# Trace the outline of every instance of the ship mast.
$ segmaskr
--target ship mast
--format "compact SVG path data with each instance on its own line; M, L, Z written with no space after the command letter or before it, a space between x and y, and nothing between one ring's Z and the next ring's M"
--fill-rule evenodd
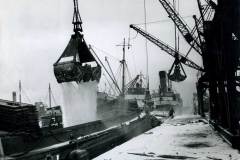
M119 62L121 63L123 68L122 73L122 88L121 95L124 99L125 95L125 75L126 65L125 52L126 52L125 48L127 45L128 48L128 50L131 45L130 44L126 44L125 39L125 37L123 43L124 44L116 45L117 46L122 46L123 48L123 57L121 61Z
M146 60L146 76L147 86L145 92L145 104L147 108L150 106L147 106L151 103L149 103L151 99L151 98L149 86L149 71L148 66L149 68L148 63L148 47L147 38L145 38L145 44ZM147 15L146 4L146 0L144 0L144 26L146 32L147 30ZM148 112L147 110L146 112Z
M122 74L122 95L124 98L125 94L125 39L124 37L123 48L123 57L122 62L121 62L123 67Z
M52 108L51 97L52 91L51 90L51 86L49 82L48 95L49 93L49 107Z
M145 45L146 59L146 74L147 86L147 90L149 90L149 76L148 61L148 47L147 38L145 38ZM144 0L144 26L146 33L147 31L147 17L146 4L146 0Z

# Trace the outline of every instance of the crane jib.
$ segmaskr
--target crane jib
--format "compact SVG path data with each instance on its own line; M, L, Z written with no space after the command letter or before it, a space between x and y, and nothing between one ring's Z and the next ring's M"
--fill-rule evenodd
M192 34L188 26L181 16L180 15L174 8L171 3L167 0L159 0L163 7L178 29L179 31L190 46L196 50L196 52L202 55L201 46L199 42L198 42L196 37Z
M144 37L148 39L150 41L156 45L161 49L167 53L175 58L176 56L177 53L178 55L180 62L190 67L199 71L204 71L204 69L191 60L186 57L182 54L178 52L170 46L166 44L152 35L138 27L132 24L131 23L130 28L131 28L135 30L135 31L139 33Z

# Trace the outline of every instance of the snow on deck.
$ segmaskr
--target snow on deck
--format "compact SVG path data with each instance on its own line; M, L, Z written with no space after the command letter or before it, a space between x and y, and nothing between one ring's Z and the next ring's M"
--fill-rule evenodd
M127 142L95 158L94 160L168 160L166 159L175 160L182 160L180 159L189 160L240 160L240 155L238 151L233 149L226 143L223 140L210 126L199 117L195 116L188 116L180 116L170 120L166 120L162 125L146 132L139 136L134 138Z

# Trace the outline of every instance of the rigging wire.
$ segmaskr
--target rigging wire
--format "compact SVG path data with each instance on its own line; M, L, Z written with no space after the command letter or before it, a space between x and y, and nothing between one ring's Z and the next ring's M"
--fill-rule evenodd
M19 91L21 95L21 91L25 97L26 100L31 104L33 104L31 100L31 98L28 98L31 96L28 96L27 91L26 93L25 88L24 90L21 84L21 80L20 83L20 91ZM22 98L22 97L21 96L21 98ZM21 101L22 103L22 100Z
M48 91L47 91L45 96L43 100L46 105L48 101Z
M177 42L178 40L177 45L177 50L179 53L180 44L179 40L180 34L179 30L177 33ZM181 2L177 1L177 7L179 14L180 12L180 3Z
M103 73L104 78L105 77L108 84L110 86L109 90L112 90L114 94L116 94L117 96L116 89L113 88L114 83L113 85L113 83L111 84L108 79L106 75Z
M119 83L119 79L121 79L122 67L122 65L119 65L119 67L117 71L117 75L116 73L117 77L116 78Z
M134 68L135 73L137 74L138 73L136 65L135 61L136 62L134 54L131 54L132 56Z
M149 71L148 66L149 68L148 63L149 60L148 59L149 54L148 56L148 41L146 37L145 39L145 45L146 59L146 70L147 84L147 90L149 90L149 73L148 73ZM146 33L147 31L147 23L146 25L147 21L147 15L146 4L146 0L144 0L144 26Z
M131 38L131 28L129 28L128 42L129 46L130 45L130 41L136 39L138 34L138 32L136 32L135 36ZM137 68L135 63L136 61L134 55L135 54L131 54L133 60L134 70L136 74L137 72Z
M25 95L25 97L30 104L33 104L26 91L22 88L23 95Z
M91 46L100 52L101 52L109 56L115 60L119 61L121 60L117 58L112 55L106 51L104 51L104 50L97 47L93 45L91 45Z
M121 91L118 85L119 84L116 84L113 78L108 71L105 66L97 55L96 53L91 46L90 44L89 47L94 55L95 55L95 58L97 58L99 64L100 62L101 66L105 69L105 71L111 79L115 85L116 89L117 88L120 94Z
M105 59L105 60L107 64L111 74L112 74L113 79L115 82L116 84L117 82L115 76L111 67L107 58L106 56Z
M54 104L57 105L56 100L52 92L51 93L53 100Z
M154 24L161 23L170 22L171 24L172 20L170 19L161 19L163 20L159 20L146 22L146 25ZM182 17L183 19L192 18L192 15L187 15L189 16L184 16ZM145 25L145 23L137 23L132 25L137 25L137 26L141 25Z
M129 28L129 33L128 37L129 35L128 40L129 42L128 43L130 44L130 40L136 39L138 35L138 33L137 31L133 37L131 37L131 28Z
M128 74L128 78L130 82L132 79L128 65L125 63L127 72Z

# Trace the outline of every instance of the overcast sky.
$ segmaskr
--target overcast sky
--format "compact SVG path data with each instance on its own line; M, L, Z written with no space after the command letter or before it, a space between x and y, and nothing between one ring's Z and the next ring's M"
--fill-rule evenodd
M73 4L72 0L42 0L38 1L34 0L0 0L0 51L1 55L0 62L0 98L11 99L11 92L18 89L18 81L21 80L24 92L23 99L27 102L33 102L41 100L46 101L48 83L51 83L57 103L61 103L61 93L60 88L55 79L52 66L62 53L68 42L72 33L72 24ZM138 24L144 22L144 0L79 0L79 6L80 12L83 22L84 35L87 43L92 45L111 54L111 57L96 49L95 50L103 61L105 56L108 56L110 63L116 72L122 55L122 48L115 46L122 42L124 37L127 39L129 35L129 24ZM159 84L158 72L161 70L169 70L174 59L154 45L148 42L149 60L150 90L157 89ZM144 38L139 34L135 39L131 40L131 49L127 50L126 54L130 71L133 77L140 72L145 73L146 71ZM170 20L147 25L148 31L165 42L173 46L174 42L173 24ZM195 90L196 72L189 68L185 67L188 77L186 81L179 83L174 83L174 88L181 93L186 105L190 105L192 100L192 94ZM169 19L165 11L158 0L146 0L147 14L147 22ZM180 13L192 29L193 21L191 17L194 14L198 14L196 0L190 0L186 1L180 0ZM189 47L181 38L180 45L180 49L183 54ZM194 61L201 65L200 57L193 51L190 56ZM137 33L130 29L130 37L134 37ZM103 78L99 87L103 88L105 81Z

